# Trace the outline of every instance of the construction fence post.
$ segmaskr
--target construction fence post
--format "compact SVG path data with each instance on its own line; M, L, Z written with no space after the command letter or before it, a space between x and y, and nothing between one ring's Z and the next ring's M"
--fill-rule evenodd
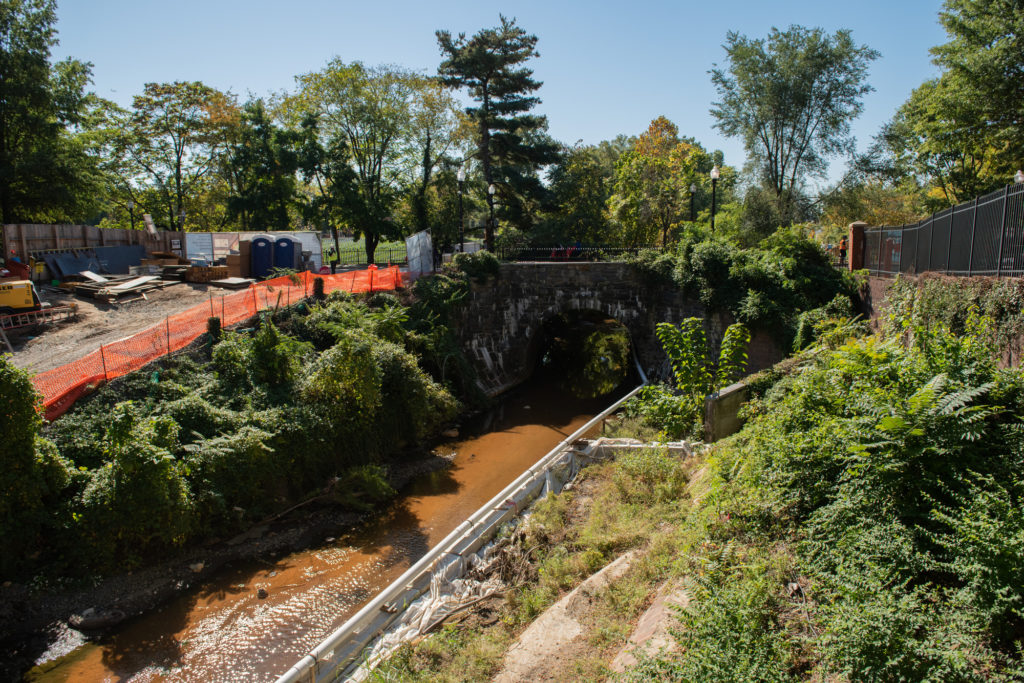
M104 348L102 344L99 348L101 356L101 360L104 374L104 381L108 380L108 375L105 357Z
M167 354L170 355L171 353L171 346L169 324L169 315L165 319L165 327L167 338Z

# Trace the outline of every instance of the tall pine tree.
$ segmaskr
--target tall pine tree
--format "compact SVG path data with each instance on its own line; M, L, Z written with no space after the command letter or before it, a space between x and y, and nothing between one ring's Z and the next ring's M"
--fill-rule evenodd
M476 122L478 155L486 185L494 184L505 216L520 227L529 227L533 212L545 191L537 173L540 168L557 160L558 148L546 134L547 117L529 113L541 100L532 94L543 84L533 78L533 70L523 65L531 58L539 55L536 51L537 38L516 25L515 20L500 16L501 26L481 30L470 39L461 33L455 40L449 31L436 31L443 59L438 70L442 83L451 88L466 88L479 106L467 108L466 113ZM494 225L488 224L487 247L493 249ZM493 208L494 197L488 195L488 201Z

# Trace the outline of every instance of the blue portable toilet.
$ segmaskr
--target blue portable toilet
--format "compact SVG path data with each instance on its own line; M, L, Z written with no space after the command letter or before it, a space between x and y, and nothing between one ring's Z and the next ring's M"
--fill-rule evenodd
M256 236L251 241L251 276L260 279L267 277L271 272L274 266L274 244L272 238L265 236Z
M277 238L274 244L274 268L285 268L299 271L301 253L300 248L292 237L282 236Z

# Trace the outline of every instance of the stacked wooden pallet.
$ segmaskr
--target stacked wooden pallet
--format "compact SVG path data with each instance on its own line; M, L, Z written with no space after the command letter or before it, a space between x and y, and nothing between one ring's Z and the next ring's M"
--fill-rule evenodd
M88 278L86 282L76 284L74 288L76 295L102 300L111 301L134 295L145 299L145 292L160 289L179 282L162 280L159 276L103 276L98 279Z

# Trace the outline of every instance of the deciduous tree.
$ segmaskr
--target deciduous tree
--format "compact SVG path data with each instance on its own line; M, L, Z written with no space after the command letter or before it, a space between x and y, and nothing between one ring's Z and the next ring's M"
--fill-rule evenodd
M97 161L86 141L77 137L75 127L83 123L94 97L86 91L91 77L91 64L70 59L51 65L50 50L56 43L56 4L54 0L4 0L0 5L0 222L85 220L97 209L96 192L99 187Z
M713 162L712 156L692 138L680 138L676 125L663 116L652 121L648 129L637 140L633 149L620 155L616 165L613 192L607 203L620 228L620 241L627 246L653 245L660 237L663 243L667 243L670 233L676 225L690 217L690 185L697 185L702 199ZM731 184L731 170L720 183L719 192Z
M242 229L248 231L267 231L286 228L290 224L289 210L296 201L296 175L300 160L298 148L302 134L275 125L270 119L262 100L256 99L244 105L237 135L229 146L223 171L232 179L233 190L227 201L227 211L229 220L238 220Z
M418 76L401 67L391 66L368 67L359 62L346 63L335 57L322 70L297 77L299 91L285 100L286 115L300 119L312 114L317 120L317 130L325 149L336 148L344 139L357 179L357 195L342 208L345 222L356 237L363 237L367 258L372 262L375 250L382 237L400 237L403 231L391 218L395 203L403 188L404 145L409 129L414 83Z
M147 83L142 94L134 97L132 107L124 123L128 138L126 147L133 160L161 195L168 227L173 228L184 223L182 213L190 196L199 192L208 176L216 170L220 157L226 150L230 131L238 122L239 110L232 95L221 92L198 81L166 83Z
M880 141L888 155L887 160L894 168L933 186L934 208L964 201L1007 184L1024 157L1024 31L1024 8L1018 0L947 0L939 17L951 40L932 49L935 64L943 69L941 74L919 86L880 135Z
M824 176L829 157L852 152L854 143L849 123L861 113L863 96L873 89L866 82L868 64L878 57L878 52L854 42L849 30L841 30L831 35L819 28L811 29L795 25L783 31L773 28L767 39L751 39L734 32L728 32L725 45L727 65L711 69L711 75L720 99L710 108L716 127L728 136L742 138L747 152L783 209L781 213L793 217L795 198L806 176Z

